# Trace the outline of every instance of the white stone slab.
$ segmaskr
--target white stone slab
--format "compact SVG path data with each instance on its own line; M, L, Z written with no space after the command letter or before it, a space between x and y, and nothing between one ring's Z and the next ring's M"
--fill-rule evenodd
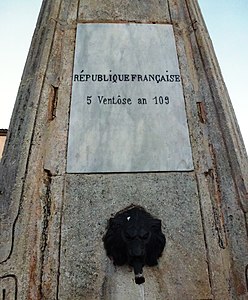
M69 130L67 169L67 173L135 172L164 171L188 171L193 169L192 156L187 123L184 100L173 30L171 25L145 24L79 24L77 30ZM127 104L107 104L118 102L118 98ZM112 100L103 100L108 97Z

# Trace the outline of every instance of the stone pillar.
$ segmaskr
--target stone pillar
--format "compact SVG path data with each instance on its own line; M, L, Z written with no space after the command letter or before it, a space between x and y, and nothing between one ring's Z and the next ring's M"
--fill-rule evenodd
M19 89L0 169L0 190L1 208L0 293L3 299L124 299L140 299L143 287L145 299L244 299L248 298L247 181L247 156L230 100L198 5L196 0L101 0L44 0ZM95 23L170 24L173 28L182 83L194 169L186 171L83 173L67 173L67 152L76 33L77 23ZM105 253L102 240L109 217L132 204L139 205L161 220L167 241L166 247L157 267L144 267L146 282L142 288L134 283L133 274L126 266L115 268Z

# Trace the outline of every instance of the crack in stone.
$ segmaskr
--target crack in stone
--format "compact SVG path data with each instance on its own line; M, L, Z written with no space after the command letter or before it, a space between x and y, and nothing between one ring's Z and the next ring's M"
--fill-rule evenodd
M51 215L51 190L52 174L50 170L44 169L44 176L45 194L42 200L43 204L43 219L42 223L41 244L40 248L41 252L41 268L40 281L39 290L41 298L42 299L43 292L42 287L43 283L44 269L45 253L47 248L48 242L48 235L49 223Z

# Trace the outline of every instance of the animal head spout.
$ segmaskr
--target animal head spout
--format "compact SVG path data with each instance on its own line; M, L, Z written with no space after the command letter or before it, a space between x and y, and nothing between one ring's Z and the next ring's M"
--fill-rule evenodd
M141 207L135 206L127 209L116 214L115 217L110 219L108 224L107 231L103 239L105 248L108 256L112 259L115 265L122 265L127 264L133 268L135 275L135 281L138 285L144 283L145 279L143 276L143 268L145 265L154 266L158 264L158 259L162 254L166 240L164 235L161 230L161 221L153 217Z

